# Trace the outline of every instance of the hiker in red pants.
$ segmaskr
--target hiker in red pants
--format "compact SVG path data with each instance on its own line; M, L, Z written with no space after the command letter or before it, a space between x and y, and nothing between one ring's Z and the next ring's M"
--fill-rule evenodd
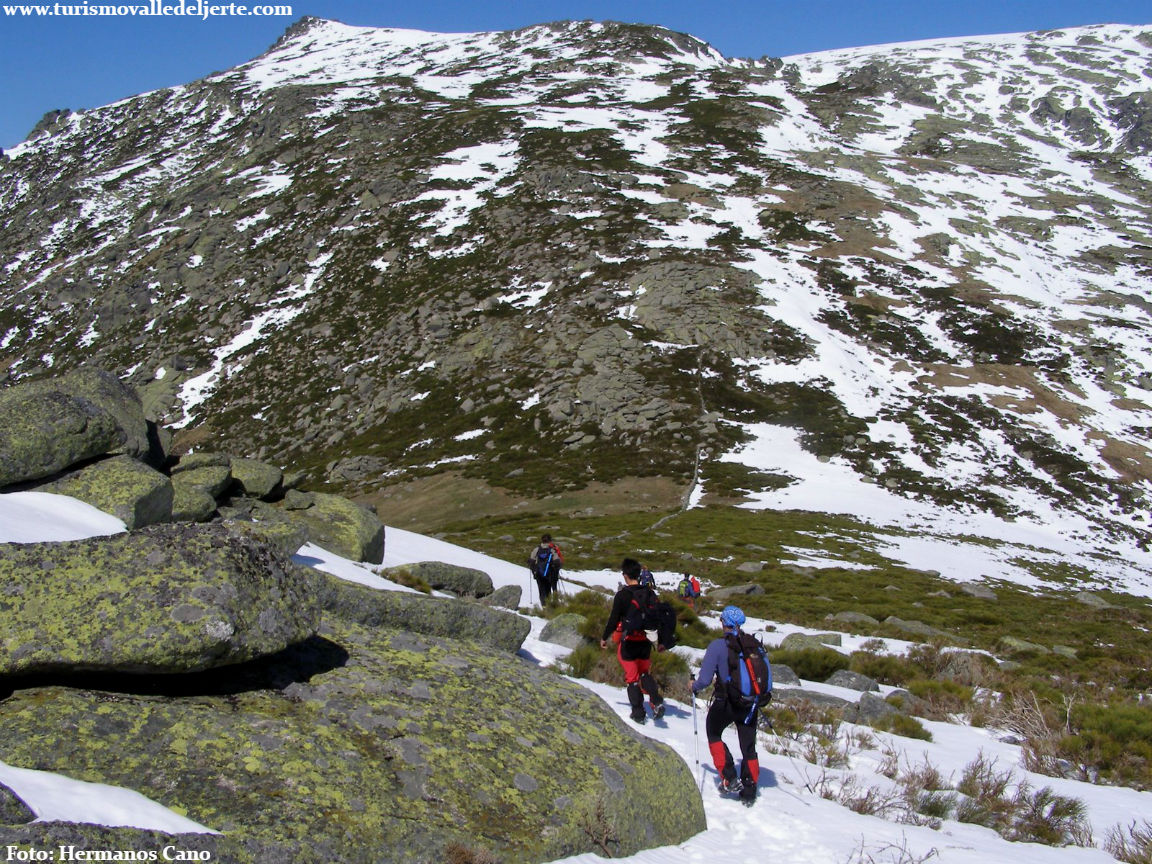
M652 644L644 630L636 630L624 633L624 623L629 611L635 606L639 607L638 598L642 597L641 592L651 592L650 588L640 584L641 566L638 561L626 557L621 566L625 584L614 597L612 609L600 642L601 648L606 650L610 637L617 645L617 657L624 671L631 710L631 720L643 724L647 717L644 705L644 693L648 694L655 720L664 716L665 706L657 684L650 673Z
M705 727L710 754L720 778L719 788L722 795L738 795L745 804L751 805L756 799L759 776L759 768L756 739L760 708L765 706L771 697L771 669L764 669L758 687L759 691L750 699L741 694L738 655L741 649L757 653L767 667L767 658L756 638L739 630L747 618L739 607L729 605L721 612L721 622L725 636L710 643L703 658L699 675L690 684L693 696L713 683L713 695L706 718ZM736 770L731 752L721 738L723 730L735 723L742 759L739 775Z

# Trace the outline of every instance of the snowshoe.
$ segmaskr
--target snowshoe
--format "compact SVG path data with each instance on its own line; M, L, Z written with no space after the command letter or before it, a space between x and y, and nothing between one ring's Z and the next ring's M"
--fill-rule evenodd
M724 797L738 797L744 788L742 783L738 778L730 780L721 777L718 787L720 794Z
M658 704L653 706L653 715L654 719L658 720L664 717L665 711L665 704L662 702Z

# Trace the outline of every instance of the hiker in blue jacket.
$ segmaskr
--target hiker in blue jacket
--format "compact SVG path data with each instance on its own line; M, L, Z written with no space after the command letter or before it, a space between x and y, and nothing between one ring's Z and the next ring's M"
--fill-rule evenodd
M705 725L709 750L720 779L720 790L723 794L738 795L748 805L756 800L759 772L756 739L759 709L750 712L731 703L727 682L731 679L729 636L738 636L747 617L739 607L729 605L721 612L721 622L725 636L712 641L706 649L699 674L690 684L693 696L714 683L713 694L706 718ZM742 757L741 767L738 777L731 752L722 740L722 733L730 724L735 724Z

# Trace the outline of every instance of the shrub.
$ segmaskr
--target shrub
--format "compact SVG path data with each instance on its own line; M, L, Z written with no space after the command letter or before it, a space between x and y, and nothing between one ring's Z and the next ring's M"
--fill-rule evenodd
M1104 844L1104 849L1114 858L1126 864L1152 864L1152 822L1146 820L1139 827L1134 820L1125 830L1118 825L1112 827L1109 831Z
M1048 786L1034 792L1025 782L1018 789L1014 800L1015 810L1012 826L1004 835L1008 840L1043 843L1055 846L1075 845L1080 846L1092 845L1091 828L1086 819L1087 811L1086 805L1079 799L1058 795Z
M836 671L849 668L850 662L848 657L830 649L810 648L795 650L776 650L771 652L770 661L774 664L780 664L788 666L802 679L821 682L826 680Z
M916 719L907 715L896 713L879 719L872 724L874 729L906 737L922 740L932 741L932 734Z
M863 651L858 651L850 655L850 670L865 675L883 684L898 686L911 679L920 677L923 673L920 668L903 657Z
M924 716L934 719L947 719L947 715L966 711L971 704L973 693L971 688L946 679L931 679L920 678L907 682L906 689L925 703L922 708Z

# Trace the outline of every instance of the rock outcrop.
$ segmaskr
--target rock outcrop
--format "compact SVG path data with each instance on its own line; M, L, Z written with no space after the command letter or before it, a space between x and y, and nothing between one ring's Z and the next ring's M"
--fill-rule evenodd
M281 650L312 635L319 624L319 603L314 589L288 561L266 545L217 526L163 525L108 537L58 543L0 544L0 676L85 671L164 674L184 673L248 661Z

